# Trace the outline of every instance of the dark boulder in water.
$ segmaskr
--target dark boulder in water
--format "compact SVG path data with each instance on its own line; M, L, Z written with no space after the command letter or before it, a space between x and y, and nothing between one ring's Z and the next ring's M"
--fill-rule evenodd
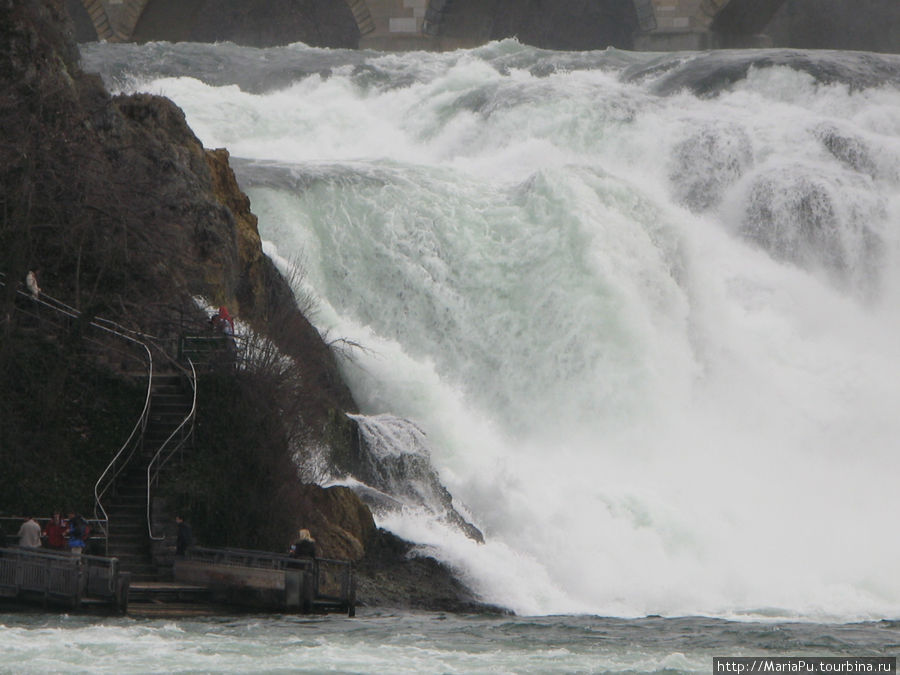
M746 79L751 68L759 69L781 66L807 73L819 84L844 84L854 90L890 85L900 85L900 56L894 55L864 53L813 52L781 49L783 50L712 51L699 54L666 56L663 60L625 70L625 78L630 81L655 79L653 90L660 95L669 95L686 89L699 96L710 97L721 93L736 83Z
M848 203L846 184L839 190L836 184L854 181L853 177L825 175L801 164L774 168L756 178L748 192L740 232L745 237L756 242L777 259L793 263L804 268L822 268L836 281L853 283L868 280L877 268L881 239L873 225L884 217L884 205L863 201Z
M865 142L857 137L842 133L838 128L831 124L824 123L814 130L815 135L832 155L848 167L858 172L876 177L878 170L870 149Z
M680 201L693 211L703 211L717 204L720 200L724 191L741 177L752 163L753 155L751 140L747 132L738 125L713 122L699 125L692 133L673 148L671 160L670 177L675 193Z

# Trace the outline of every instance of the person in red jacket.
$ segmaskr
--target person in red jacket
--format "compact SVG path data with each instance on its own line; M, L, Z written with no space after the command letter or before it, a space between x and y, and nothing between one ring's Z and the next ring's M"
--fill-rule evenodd
M44 528L44 534L48 548L56 550L66 550L66 528L62 520L60 512L54 512L53 516Z

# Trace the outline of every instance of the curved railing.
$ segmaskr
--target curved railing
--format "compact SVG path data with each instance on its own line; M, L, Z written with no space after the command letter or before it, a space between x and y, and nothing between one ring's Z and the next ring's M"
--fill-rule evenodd
M190 367L189 382L192 392L192 402L190 411L178 426L161 445L148 464L147 468L146 517L149 539L158 541L164 539L164 535L156 536L153 532L152 515L151 511L153 487L157 484L160 471L176 452L182 449L193 433L193 427L196 415L197 395L196 371L193 363L189 358L187 363ZM177 442L173 444L173 440L180 436ZM185 434L185 428L190 426Z
M95 485L94 491L95 499L95 517L101 519L104 523L108 523L108 515L103 506L101 498L105 496L108 490L115 484L115 480L134 455L135 451L142 447L144 433L149 419L153 374L153 364L152 353L146 344L140 343L146 349L148 370L147 389L144 406L140 416L132 430L128 438L109 463Z

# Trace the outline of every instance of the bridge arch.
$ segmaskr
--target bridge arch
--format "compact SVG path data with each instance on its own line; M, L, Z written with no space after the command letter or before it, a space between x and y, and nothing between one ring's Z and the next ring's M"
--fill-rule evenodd
M88 14L96 32L98 40L115 41L115 34L110 24L104 3L100 0L81 0L82 5Z
M150 0L122 0L115 4L109 0L81 0L82 5L90 18L98 39L113 42L126 42L132 39L136 28ZM368 6L364 0L344 0L351 12L362 36L375 31L375 24Z
M361 37L375 31L375 24L368 6L364 0L345 0L353 15L359 29Z

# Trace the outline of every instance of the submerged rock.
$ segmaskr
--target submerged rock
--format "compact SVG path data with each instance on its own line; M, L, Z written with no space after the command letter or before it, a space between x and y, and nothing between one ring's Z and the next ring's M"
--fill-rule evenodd
M813 132L823 145L834 157L853 170L873 177L877 176L878 170L870 149L862 139L842 133L838 128L831 124L823 123L816 128Z
M770 169L755 178L746 196L739 232L764 248L775 258L806 268L821 268L837 283L858 283L865 291L871 283L873 270L877 270L882 244L877 225L885 218L884 205L873 201L868 192L860 189L858 201L847 200L847 196L853 194L846 184L858 179L850 175L827 175L802 165L790 165Z
M741 177L751 165L753 160L752 144L748 133L742 128L733 124L712 123L701 124L686 138L673 148L671 162L670 177L675 193L686 206L694 211L703 211L717 204L721 199L724 191Z

